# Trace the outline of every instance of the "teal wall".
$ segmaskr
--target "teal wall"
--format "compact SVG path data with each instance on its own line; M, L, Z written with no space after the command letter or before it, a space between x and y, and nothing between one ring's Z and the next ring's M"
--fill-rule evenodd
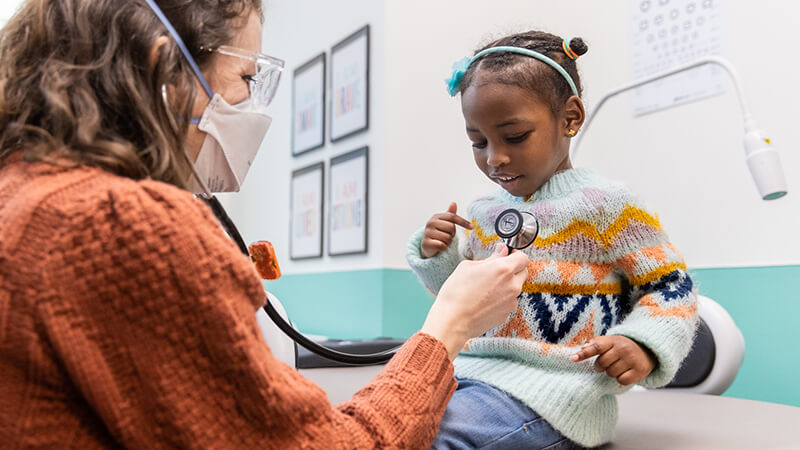
M780 266L776 267L741 268L697 269L691 271L702 294L715 300L727 310L742 331L746 344L746 352L743 365L732 386L724 395L729 396L800 406L800 351L798 347L798 333L800 317L800 266Z
M408 338L421 327L433 298L422 286L411 270L375 269L361 271L292 275L285 275L279 280L266 283L267 289L277 297L285 307L290 318L299 329L306 333L322 335L340 339L372 338L382 336Z
M747 349L743 365L734 383L724 395L800 406L800 352L796 343L800 318L800 265L750 268L692 269L701 293L717 301L729 312L744 334ZM381 336L408 337L422 325L432 299L410 270L376 269L360 271L297 275L286 275L280 280L268 283L266 287L282 301L290 317L301 331L343 339L366 338Z

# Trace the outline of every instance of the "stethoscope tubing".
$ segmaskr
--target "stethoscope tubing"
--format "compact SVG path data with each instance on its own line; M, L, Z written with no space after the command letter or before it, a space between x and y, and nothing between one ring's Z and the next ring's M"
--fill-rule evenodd
M295 342L313 353L333 361L349 365L357 366L374 365L385 363L391 359L400 347L393 348L382 352L370 354L352 354L331 349L313 341L301 333L285 320L268 300L263 308L268 316L279 329ZM244 255L250 258L249 250L237 228L217 198L212 195L198 195L210 208L226 232ZM538 221L533 217L534 223L533 239L522 248L529 246L538 235ZM511 251L510 241L512 237L508 237L506 243ZM511 211L505 210L500 216ZM516 215L522 217L519 212L515 211ZM523 230L517 230L518 233Z
M285 320L269 301L263 308L268 316L278 328L294 341L308 350L320 356L340 363L357 366L382 364L391 359L400 347L373 354L352 354L331 349L313 341L301 333ZM244 255L250 258L249 250L237 228L219 201L215 196L198 195L208 205L229 236L235 243Z

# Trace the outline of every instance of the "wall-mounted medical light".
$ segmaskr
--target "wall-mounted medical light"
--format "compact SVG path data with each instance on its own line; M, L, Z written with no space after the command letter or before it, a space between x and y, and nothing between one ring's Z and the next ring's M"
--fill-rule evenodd
M611 90L604 94L589 115L580 135L576 139L572 147L571 155L574 160L581 141L594 118L607 100L619 94L662 79L674 74L682 72L708 64L712 64L722 67L730 76L735 86L743 116L744 128L744 142L746 161L762 199L767 200L779 199L787 194L786 183L778 153L762 135L747 107L741 86L735 69L729 61L720 57L713 56L699 59L691 63L661 72L652 76L643 78Z

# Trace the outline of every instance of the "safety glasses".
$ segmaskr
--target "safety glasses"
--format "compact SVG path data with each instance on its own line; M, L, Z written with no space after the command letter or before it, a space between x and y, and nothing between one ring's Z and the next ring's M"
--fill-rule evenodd
M221 46L212 50L223 55L234 57L249 61L253 63L253 74L246 77L249 84L251 106L257 108L266 108L272 101L280 81L281 74L284 68L285 64L283 60L269 56L259 52L250 51L228 46Z

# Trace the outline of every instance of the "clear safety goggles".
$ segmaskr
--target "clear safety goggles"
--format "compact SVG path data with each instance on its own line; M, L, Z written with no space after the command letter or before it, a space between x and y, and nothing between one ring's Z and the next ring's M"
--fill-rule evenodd
M248 98L251 108L261 109L266 108L272 101L276 92L285 64L283 60L269 56L263 53L245 50L229 46L221 46L212 50L217 53L249 61L253 64L252 71L252 75L245 76L249 86L250 97Z
M280 80L280 75L284 68L284 61L258 52L245 50L228 46L221 46L218 48L202 49L200 50L214 51L224 55L244 59L252 62L254 66L252 71L253 75L246 77L249 85L250 96L247 101L253 108L264 109L271 103ZM214 98L214 93L180 35L158 5L155 0L144 0L174 39L203 88L210 99ZM192 118L190 123L198 123L199 118Z

